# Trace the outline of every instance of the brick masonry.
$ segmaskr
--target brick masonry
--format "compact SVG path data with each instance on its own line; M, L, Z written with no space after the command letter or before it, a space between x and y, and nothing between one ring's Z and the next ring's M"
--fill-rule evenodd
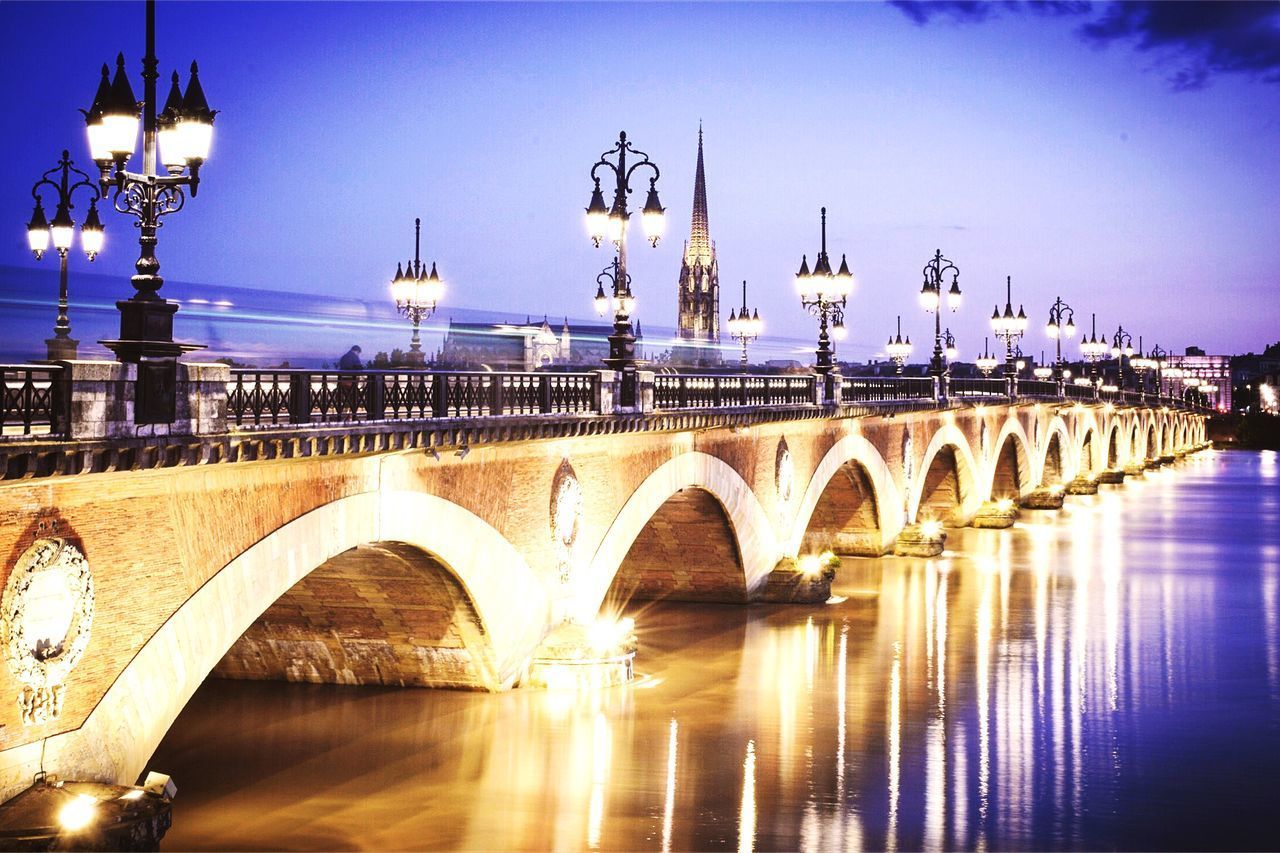
M831 550L838 554L865 555L878 555L883 552L874 490L865 468L857 462L849 462L842 466L823 491L811 517L800 550L801 554L816 553Z
M278 599L236 643L212 672L216 677L346 684L484 689L496 686L488 641L476 610L459 581L439 562L415 547L399 543L380 543L351 549L327 561Z

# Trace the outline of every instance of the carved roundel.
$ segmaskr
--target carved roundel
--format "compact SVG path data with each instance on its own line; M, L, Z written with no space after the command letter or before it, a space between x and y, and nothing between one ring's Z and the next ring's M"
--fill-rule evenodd
M781 438L778 444L775 465L775 479L777 491L778 502L785 504L790 502L794 488L795 472L794 463L785 438Z
M52 688L61 684L81 658L89 641L94 608L94 592L91 571L81 551L63 538L38 539L22 554L10 575L3 594L0 633L9 667L20 682L35 690Z

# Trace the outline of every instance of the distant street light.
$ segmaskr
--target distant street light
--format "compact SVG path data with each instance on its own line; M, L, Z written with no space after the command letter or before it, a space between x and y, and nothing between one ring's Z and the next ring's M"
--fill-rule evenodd
M984 336L984 344L983 353L975 359L975 364L984 377L990 376L999 363L997 358L989 352L989 338Z
M757 309L748 314L747 297L747 282L743 280L743 299L740 313L736 315L732 309L726 324L731 337L739 341L741 345L740 367L742 371L746 372L748 364L747 347L749 342L757 340L762 330L762 322L759 317Z
M1055 340L1056 354L1052 374L1059 379L1063 379L1062 342L1063 338L1071 338L1075 335L1074 314L1073 309L1058 296L1050 309L1049 319L1046 329L1047 335Z
M953 313L958 309L961 299L961 291L958 285L959 270L952 262L942 256L940 250L936 250L934 257L923 267L923 283L920 292L920 301L925 310L935 315L935 342L930 367L930 374L940 378L949 374L948 362L945 357L941 331L940 316L944 299L942 289L946 275L950 272L951 284L945 296L946 305Z
M1045 364L1045 358L1044 351L1042 351L1039 364L1033 370L1033 375L1040 380L1047 380L1054 376L1054 368L1050 367Z
M101 192L114 185L113 203L117 211L136 217L141 251L131 280L136 292L130 299L116 303L121 313L120 339L102 342L124 362L140 362L147 358L174 359L183 352L200 347L173 342L172 324L177 305L157 296L163 283L155 250L161 218L184 207L186 186L195 197L200 180L199 173L210 152L214 111L209 108L193 61L187 91L180 92L176 71L162 112L157 115L158 60L155 53L155 0L147 0L145 16L144 99L141 105L143 171L138 174L125 169L136 148L140 109L125 71L123 54L118 55L114 78L110 79L106 64L92 105L85 114L91 156L99 166ZM151 382L147 406L172 407L172 375L177 363L170 363L168 371L140 371L140 382ZM166 174L156 172L162 161ZM139 422L148 422L145 412Z
M73 197L81 188L91 194L88 213L81 227L81 244L91 263L103 247L105 233L96 208L102 194L88 174L73 166L68 151L64 150L57 166L45 172L31 189L35 204L31 220L27 226L29 246L37 260L41 259L51 241L59 257L59 285L58 308L53 337L46 340L46 357L50 360L75 360L77 353L78 341L71 338L68 311L68 254L73 241L75 224L69 212L74 208ZM57 195L57 207L52 223L47 222L39 190L43 186L51 187Z
M420 258L420 218L415 218L415 252L413 260L405 263L403 267L399 263L391 285L391 292L397 308L401 314L412 322L412 337L407 359L412 366L422 366L426 360L421 348L419 326L433 314L444 293L444 283L439 276L434 261L428 274Z
M1110 352L1112 357L1117 360L1118 386L1122 388L1125 386L1125 366L1124 359L1132 357L1134 351L1130 334L1124 330L1120 325L1113 337Z
M1100 340L1096 337L1096 313L1091 315L1091 332L1089 338L1082 337L1080 345L1082 356L1088 366L1089 375L1088 379L1096 388L1097 382L1097 364L1105 355L1108 349L1105 337Z
M832 369L834 364L831 343L833 335L839 340L845 335L844 310L853 287L853 278L844 255L838 271L833 273L827 254L826 237L826 207L821 207L821 247L812 271L808 268L807 255L802 256L802 264L795 277L795 285L803 307L819 319L819 334L816 354L815 373L826 376Z
M655 248L665 226L664 209L660 204L656 190L656 181L660 175L659 169L644 152L632 148L624 130L613 148L603 153L591 170L594 187L586 214L588 233L597 249L606 238L615 245L617 274L614 278L614 333L609 336L610 354L604 361L611 369L623 371L622 405L634 405L636 359L635 354L635 337L631 322L634 304L627 267L627 228L630 217L627 206L627 196L631 191L630 178L637 169L646 168L652 171L646 202L642 211L642 222L646 237ZM612 207L606 208L598 170L606 168L614 173L614 193ZM642 159L628 166L626 157L629 153ZM609 162L612 154L617 162Z
M944 351L948 364L955 362L958 358L959 352L955 339L949 328L943 330L943 337Z
M1011 301L1011 275L1006 279L1007 295L1006 306L1002 314L996 306L990 321L994 334L1005 343L1006 351L1004 369L1005 375L1011 377L1016 376L1017 369L1014 362L1014 348L1024 335L1028 325L1028 320L1021 304L1017 316L1013 313Z
M889 339L886 348L890 358L896 366L896 374L901 375L906 361L913 349L909 336L904 341L901 335L901 316L897 315L897 331L895 337Z
M1163 385L1165 366L1169 353L1158 345L1154 345L1148 354L1151 366L1154 371L1156 392L1158 396L1164 394Z

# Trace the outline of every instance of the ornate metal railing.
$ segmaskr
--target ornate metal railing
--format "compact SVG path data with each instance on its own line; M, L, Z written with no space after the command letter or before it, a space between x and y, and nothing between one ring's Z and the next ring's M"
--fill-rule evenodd
M670 374L659 374L654 377L654 408L658 410L714 408L724 407L813 405L815 401L815 377L810 375Z
M986 398L1007 396L1007 386L1004 378L951 378L950 383L950 395L957 398L972 397L982 397Z
M841 402L846 404L888 401L932 399L934 395L934 381L932 377L854 377L842 377Z
M349 422L517 415L593 413L598 375L594 373L507 373L431 371L324 371L233 369L227 392L228 420L239 426L323 422Z
M1059 395L1058 384L1051 380L1032 379L1019 381L1017 391L1019 396L1032 397L1042 399L1058 399Z
M1094 389L1090 386L1085 385L1067 384L1065 387L1065 396L1069 399L1084 401L1090 401L1094 399Z
M63 406L62 382L63 372L61 367L40 365L0 365L3 376L3 386L0 390L0 435L29 435L56 434L65 429Z

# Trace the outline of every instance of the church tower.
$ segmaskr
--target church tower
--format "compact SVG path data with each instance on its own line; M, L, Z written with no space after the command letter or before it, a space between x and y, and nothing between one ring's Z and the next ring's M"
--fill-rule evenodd
M701 366L720 365L721 353L716 345L720 339L718 266L714 244L709 236L702 130L700 125L695 179L691 231L685 246L679 280L678 301L678 342L672 354L672 361L678 364Z

